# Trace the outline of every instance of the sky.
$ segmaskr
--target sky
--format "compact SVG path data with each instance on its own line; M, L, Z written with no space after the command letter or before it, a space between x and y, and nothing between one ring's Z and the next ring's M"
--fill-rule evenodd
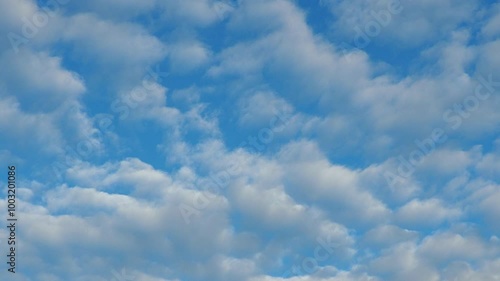
M0 221L0 281L306 281L491 281L500 279L500 2L481 0L141 0L0 0ZM8 185L9 167L14 167L16 184L15 274L9 270Z

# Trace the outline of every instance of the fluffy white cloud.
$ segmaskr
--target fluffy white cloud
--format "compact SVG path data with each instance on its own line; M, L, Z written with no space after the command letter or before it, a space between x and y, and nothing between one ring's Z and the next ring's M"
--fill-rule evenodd
M482 27L482 31L483 35L487 37L492 38L498 37L499 34L500 36L500 6L498 3L493 5L489 11L491 15L488 20L486 24Z
M457 219L461 216L461 211L456 208L449 208L443 205L443 203L437 199L433 198L426 200L420 200L414 199L403 206L396 212L396 220L401 224L413 227L432 226L436 226L445 221Z
M219 56L220 63L209 70L208 74L217 77L223 76L241 75L245 79L264 76L272 79L285 80L289 83L273 85L281 91L289 91L289 99L306 104L314 104L320 100L324 101L329 106L339 106L342 101L341 97L348 91L356 88L371 71L366 61L366 56L360 53L352 54L349 61L342 55L335 53L335 48L327 43L320 37L315 36L305 22L304 14L292 4L286 1L256 1L251 3L245 1L239 9L235 11L230 20L229 25L232 32L247 32L251 34L256 30L266 30L256 38L251 38L225 49Z
M365 42L377 41L381 39L386 43L398 44L399 47L416 47L426 43L438 40L464 23L470 23L476 15L478 7L478 1L463 2L456 0L422 1L400 0L386 0L366 2L359 1L327 0L322 2L327 4L335 18L333 26L335 32L343 34L349 43L360 41L359 48L365 48ZM361 34L365 34L366 39L361 39Z
M351 226L369 225L375 223L385 221L391 213L384 203L375 198L366 188L360 185L359 172L338 165L334 165L328 162L320 152L314 143L304 141L291 144L283 149L280 159L284 164L286 168L285 181L287 189L294 198L299 199L312 204L317 204L326 208L334 219Z
M7 52L0 58L1 64L9 67L1 70L2 83L6 92L14 94L21 106L27 110L34 112L51 112L65 102L69 100L73 100L82 94L86 89L81 77L75 73L63 68L61 57L53 57L45 53L35 53L28 51L22 51L19 53Z
M136 24L119 22L118 23L108 20L101 19L91 14L78 14L71 17L67 20L66 26L61 37L72 45L76 53L95 64L106 68L110 67L116 71L122 66L146 68L150 64L152 64L163 58L166 54L166 48L160 40L154 36L150 35L144 28Z
M42 147L41 151L45 153L60 153L63 142L60 132L54 125L50 117L42 114L30 114L22 111L18 102L12 98L4 98L0 103L1 112L0 125L4 139L4 147L13 151L18 151L22 148L18 145L31 150ZM16 154L22 157L27 155L22 155Z
M102 2L94 0L82 2L80 1L70 1L66 6L69 11L75 13L96 13L102 17L109 18L125 19L132 18L139 16L151 11L154 8L157 1L155 0L136 1L128 0L114 0Z
M162 9L162 18L167 21L172 21L177 24L183 26L206 27L218 21L224 20L227 16L234 8L234 4L230 1L200 0L189 0L180 2L173 0L169 0L165 1L159 1L158 4Z
M169 57L171 62L171 71L176 72L185 73L190 71L195 70L205 65L210 61L212 54L210 50L199 42L192 40L186 40L172 45L170 49Z
M239 122L240 126L246 126L254 128L263 128L268 127L270 123L278 114L283 115L290 115L293 111L293 107L282 98L277 96L271 92L256 92L258 93L253 93L246 97L241 98L238 106Z
M341 281L418 280L498 280L499 272L498 203L498 111L497 84L497 4L488 13L479 2L435 1L402 1L402 9L373 41L373 48L348 52L339 43L352 37L351 27L364 27L388 2L328 1L335 18L317 19L318 8L304 8L302 1L264 0L231 2L206 0L133 2L112 0L68 3L16 53L7 41L0 42L0 62L6 67L0 71L0 161L18 164L23 175L18 188L20 256L26 270L18 275L20 280L112 280L128 274L135 280L158 281L200 280ZM0 2L0 32L21 31L25 20L44 10L32 1ZM408 52L403 58L385 61L377 48L391 41ZM406 177L400 175L401 161L409 159L415 150L426 150ZM45 174L56 155L61 179ZM429 144L434 129L442 129L447 141ZM280 124L269 142L261 134L273 124ZM387 171L400 176L396 186L387 179ZM6 217L6 200L0 200L0 216ZM334 24L334 39L323 24ZM477 100L478 87L489 98ZM1 241L9 236L5 228L0 230ZM25 165L33 166L30 173L24 173ZM481 19L475 26L462 24ZM307 270L308 262L318 266Z

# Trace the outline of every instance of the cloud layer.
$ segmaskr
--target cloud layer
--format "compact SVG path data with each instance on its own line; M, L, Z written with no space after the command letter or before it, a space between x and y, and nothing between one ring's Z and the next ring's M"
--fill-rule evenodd
M358 1L326 0L316 1L262 0L221 1L207 0L171 1L16 1L0 0L0 63L0 162L18 167L19 267L15 276L2 268L0 279L27 281L92 280L167 281L228 280L269 281L498 280L500 276L500 207L499 75L500 5L486 1ZM0 229L1 252L6 251L7 228ZM0 216L7 217L7 198L0 199Z

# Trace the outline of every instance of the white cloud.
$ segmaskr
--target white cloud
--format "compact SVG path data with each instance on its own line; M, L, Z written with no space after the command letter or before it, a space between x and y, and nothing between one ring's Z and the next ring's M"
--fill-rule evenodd
M212 55L210 50L199 42L192 40L186 40L172 45L170 49L169 57L171 65L171 71L175 73L186 73L197 69L207 64L210 60Z
M145 29L138 25L127 23L117 23L107 20L100 19L91 14L77 14L68 19L67 25L62 36L66 40L74 45L74 49L81 55L91 60L98 60L98 64L104 66L110 66L124 65L133 66L140 65L144 67L157 61L162 59L166 53L166 48L158 38L149 34Z
M451 131L442 114L475 92L474 74L497 73L496 10L486 14L479 27L460 27L462 22L483 17L475 10L477 2L435 1L403 1L404 9L374 43L394 42L405 47L425 46L408 65L375 62L370 52L343 53L342 47L331 44L317 22L309 17L318 11L300 9L296 1L274 0L238 1L238 5L208 0L131 2L114 0L99 4L93 1L71 4L16 55L11 49L0 54L5 69L0 72L0 128L3 134L0 160L18 162L21 171L30 162L37 162L32 178L23 179L19 188L19 212L23 225L18 236L23 246L20 253L32 280L112 280L114 270L125 268L141 281L213 280L366 281L391 280L495 280L500 274L498 257L499 239L494 234L498 229L498 149L489 147L490 137L498 122L498 100L493 97L464 119L459 131ZM418 147L413 140L426 138L436 126L445 127L450 140L426 156L415 172L396 187L388 184L383 172L398 170L398 155ZM230 127L240 125L243 131L266 127L280 108L291 117L279 138L265 152L233 145L241 139ZM55 184L44 175L46 158L69 155L68 148L79 150L83 140L93 144L93 156L64 163L65 182ZM349 20L361 25L381 3L330 1L338 6L337 30L349 31ZM31 1L20 1L12 5L0 0L0 31L20 30L23 19L40 9ZM331 259L320 263L313 273L287 278L273 277L314 254L320 238L329 239ZM111 107L114 131L100 132L94 124L113 101L120 101L120 109ZM149 135L109 140L103 138L133 131L144 123L164 137L149 139ZM156 64L160 67L170 64L172 76L165 80L141 81L149 67ZM110 154L103 143L135 142L147 142L149 146ZM188 223L180 205L194 212ZM6 228L0 230L0 240L7 238ZM0 200L0 210L6 211L6 200ZM39 157L38 150L51 156ZM0 42L1 51L9 46Z
M234 8L229 1L199 0L191 0L183 1L168 0L157 2L162 9L162 16L165 20L170 21L182 26L182 25L198 27L206 27L224 19Z
M438 281L439 279L439 274L435 269L421 258L416 255L417 247L414 243L410 242L397 244L391 248L384 251L381 256L375 259L370 265L370 272L381 274L384 278L384 280L402 280L415 281L425 279L425 280Z
M479 237L469 236L465 236L454 233L441 233L426 238L422 242L418 250L420 254L427 258L427 260L436 265L442 264L445 262L461 260L470 261L478 260L485 257L492 256L498 253L498 249L487 249L488 246L483 243Z
M220 63L210 69L207 74L215 77L239 75L244 79L251 77L260 77L264 75L271 80L287 81L287 84L270 85L291 92L287 95L295 101L307 104L314 104L320 100L324 101L326 105L340 106L342 95L351 90L356 89L370 72L370 68L366 61L366 56L360 53L352 54L348 60L335 52L333 47L320 37L314 35L305 22L304 14L289 2L285 1L256 1L252 2L243 2L241 7L232 15L229 25L234 33L248 32L253 35L255 30L262 30L256 38L251 38L225 49L219 56Z
M22 151L21 148L30 150L37 149L44 153L61 153L61 147L63 143L63 138L60 132L53 122L52 118L44 114L32 114L24 112L21 110L18 102L12 98L4 98L0 103L0 127L5 137L4 141L9 142L3 146L13 151ZM23 157L26 155L18 155L16 152L16 157Z
M500 35L500 5L498 4L494 4L489 11L489 12L491 16L488 18L481 31L483 35L489 38L494 38Z
M433 42L446 35L451 31L456 29L460 24L473 21L478 5L478 1L465 2L457 0L422 1L401 0L373 1L369 2L357 1L329 0L330 11L335 15L336 20L333 26L335 31L342 33L349 42L361 34L354 28L359 28L364 32L370 34L370 30L375 30L369 22L375 22L379 29L378 35L370 36L369 40L382 40L386 43L395 44L400 47L416 47L426 43Z
M61 57L53 57L46 53L38 53L27 51L23 51L18 54L7 52L0 58L0 62L9 68L3 68L0 72L2 77L1 81L7 92L14 93L22 107L33 112L49 112L53 111L66 101L75 99L86 91L84 82L80 76L75 73L63 68Z
M384 203L378 200L367 190L360 184L358 171L353 171L345 167L329 163L319 151L316 145L311 142L302 141L297 143L290 144L282 150L282 156L278 159L286 166L285 180L286 186L293 198L313 204L317 204L328 210L333 218L347 225L354 226L364 226L387 220L387 218L390 214L390 210L386 207Z
M84 13L88 12L95 13L102 17L107 18L114 18L123 19L132 18L152 11L157 1L155 0L136 1L130 0L112 0L104 2L94 0L93 0L83 2L79 1L72 1L67 5L69 10L75 13Z
M237 110L239 117L238 121L240 125L255 128L262 128L269 127L270 122L275 118L277 114L286 115L291 115L293 111L293 107L285 100L277 96L274 93L265 91L259 92L249 94L249 95L241 98Z
M435 198L425 200L421 200L415 199L402 206L397 212L395 216L399 224L411 227L418 228L416 227L436 226L446 221L458 219L462 213L460 209L444 206L442 201Z
M368 244L377 246L382 247L386 247L395 244L408 241L413 241L419 237L419 234L415 231L405 229L392 225L382 225L370 230L364 235L363 242Z

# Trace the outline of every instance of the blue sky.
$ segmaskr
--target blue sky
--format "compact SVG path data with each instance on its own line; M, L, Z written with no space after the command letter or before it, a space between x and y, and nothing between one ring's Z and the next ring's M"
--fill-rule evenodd
M107 0L100 0L0 1L0 160L7 174L7 165L17 166L18 241L16 274L9 273L2 259L0 280L27 281L161 281L236 280L259 281L459 281L498 280L500 276L500 97L500 5L496 1L336 0ZM7 228L0 229L0 253L7 252ZM0 196L0 217L7 218L7 196ZM0 180L6 187L7 175Z

